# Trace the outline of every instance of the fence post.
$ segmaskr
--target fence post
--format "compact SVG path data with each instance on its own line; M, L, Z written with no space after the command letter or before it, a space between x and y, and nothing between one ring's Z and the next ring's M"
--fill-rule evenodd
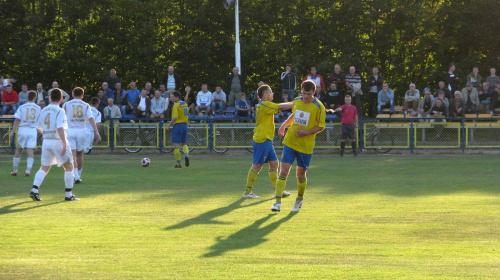
M213 119L210 119L208 124L209 124L208 144L209 148L209 152L212 153L213 149L213 140L214 132Z
M414 149L414 125L413 121L415 120L411 119L410 122L410 152L413 153Z
M163 127L164 125L163 120L160 119L159 122L159 148L160 152L163 152Z
M114 150L114 121L111 117L109 120L110 127L109 136L108 134L110 147L111 148L111 152L115 151Z
M462 153L465 153L465 136L466 138L465 133L465 122L464 118L462 118L461 123L461 143Z

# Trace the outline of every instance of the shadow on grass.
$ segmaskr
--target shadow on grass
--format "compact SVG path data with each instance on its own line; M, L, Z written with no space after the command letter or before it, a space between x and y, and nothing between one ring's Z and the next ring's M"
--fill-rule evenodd
M281 219L263 227L260 226L276 214L270 214L256 221L249 226L229 236L225 240L221 237L216 238L217 243L209 248L210 251L202 256L208 258L219 256L229 251L233 250L246 249L257 246L268 240L263 238L275 230L282 224L286 222L298 213L296 212L290 212L289 214Z
M257 201L241 207L241 203L247 199L241 198L234 202L224 207L214 209L199 215L199 216L183 221L175 225L170 226L165 228L165 230L170 230L179 229L198 224L228 224L227 222L223 222L215 220L213 220L217 217L222 216L229 213L235 209L248 207L255 206L273 199L273 198L262 200Z
M20 212L26 211L34 209L53 205L58 204L64 202L62 201L55 202L49 203L45 203L30 201L24 201L26 202L22 202L4 206L0 208L0 215L2 215ZM15 208L25 204L33 204L33 206L30 206L22 208L14 209Z

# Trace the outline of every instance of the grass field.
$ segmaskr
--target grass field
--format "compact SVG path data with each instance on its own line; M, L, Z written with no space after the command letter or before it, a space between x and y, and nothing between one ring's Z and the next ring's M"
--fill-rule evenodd
M10 177L11 156L4 153L0 155L0 279L500 279L500 177L498 157L482 155L384 156L338 157L331 155L314 156L308 175L308 185L302 210L296 216L289 213L295 199L296 182L293 176L288 179L287 190L292 191L292 197L284 199L281 213L271 213L273 193L266 171L261 172L254 191L263 198L256 200L246 200L241 197L251 159L250 155L192 155L190 168L173 169L174 162L171 154L90 155L86 157L82 184L75 186L74 192L82 201L64 203L63 169L53 168L40 189L43 202L34 202L28 197L33 177ZM145 156L151 157L152 165L148 168L141 168L140 159ZM33 175L40 165L37 154ZM25 163L23 158L20 171L24 171Z

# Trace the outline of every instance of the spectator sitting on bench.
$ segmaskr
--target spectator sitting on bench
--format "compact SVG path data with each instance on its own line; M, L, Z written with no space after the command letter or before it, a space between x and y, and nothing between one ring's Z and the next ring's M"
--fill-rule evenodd
M148 94L148 90L144 88L142 90L140 95L136 97L136 98L133 105L135 109L134 114L135 118L149 118L151 105L151 101L149 98Z
M430 115L432 107L433 101L431 97L430 89L429 88L425 88L424 93L424 98L420 100L418 108L419 115L418 113L418 118L428 118ZM427 122L427 120L421 120L419 121Z
M438 90L438 94L437 94L436 98L434 98L433 102L433 106L435 105L435 101L438 99L441 99L444 106L448 109L449 107L449 100L445 95L444 91L440 90Z
M408 109L410 106L413 110L411 114L416 115L420 98L420 93L418 89L416 89L415 83L411 83L409 86L409 90L405 93L403 113L406 115L408 114Z
M204 114L202 112L204 109L207 115L210 113L211 108L210 108L212 100L212 94L209 90L208 92L208 88L207 84L203 84L202 86L202 90L198 92L197 97L196 105L197 105L195 109L196 113L201 116Z
M454 117L464 117L464 111L465 113L464 106L464 102L461 98L461 96L460 91L455 91L454 96L454 98L450 100L449 115L449 116Z
M493 115L496 107L497 108L500 104L500 81L498 81L496 85L496 87L493 94L492 100L492 104L491 111Z
M394 91L391 89L389 89L388 83L383 83L382 88L382 89L378 94L378 104L377 108L378 110L378 114L382 114L382 108L390 108L390 114L394 113Z
M236 102L237 114L238 117L249 117L250 107L250 105L247 99L246 100L246 95L245 93L241 93L240 99Z
M466 87L462 89L461 94L461 99L464 100L465 106L464 105L465 114L469 113L474 114L477 112L479 101L478 92L474 87L473 89L472 83L468 82L467 81Z
M478 90L479 99L480 103L479 104L479 111L482 113L490 113L490 107L492 102L492 98L494 94L494 89L490 87L489 88L489 83L485 82L482 84L483 88Z
M220 114L224 113L225 108L226 98L226 94L222 90L221 86L216 86L216 91L212 93L212 96L211 109L214 114L218 112Z
M433 119L430 120L430 122L446 122L445 118L448 116L448 111L443 102L441 99L437 98L436 100L435 98L435 105L432 107L431 112L430 114Z

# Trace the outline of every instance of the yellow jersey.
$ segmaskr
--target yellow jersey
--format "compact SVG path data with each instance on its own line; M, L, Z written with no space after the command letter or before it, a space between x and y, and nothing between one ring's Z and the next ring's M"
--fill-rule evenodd
M279 111L279 104L274 103L270 101L260 101L256 106L256 126L254 130L254 134L253 139L256 143L262 143L268 140L274 140L275 131L274 114L277 114Z
M188 108L187 104L183 101L179 101L179 102L174 103L172 110L172 118L177 118L177 119L174 124L183 123L187 123L188 121Z
M316 98L311 102L307 104L302 101L302 97L297 97L293 102L293 107L292 112L294 116L293 122L286 133L283 143L289 147L299 152L306 154L312 154L314 149L316 134L317 133L301 137L297 137L295 131L304 129L307 130L317 127L325 127L325 114L326 114L324 105Z

